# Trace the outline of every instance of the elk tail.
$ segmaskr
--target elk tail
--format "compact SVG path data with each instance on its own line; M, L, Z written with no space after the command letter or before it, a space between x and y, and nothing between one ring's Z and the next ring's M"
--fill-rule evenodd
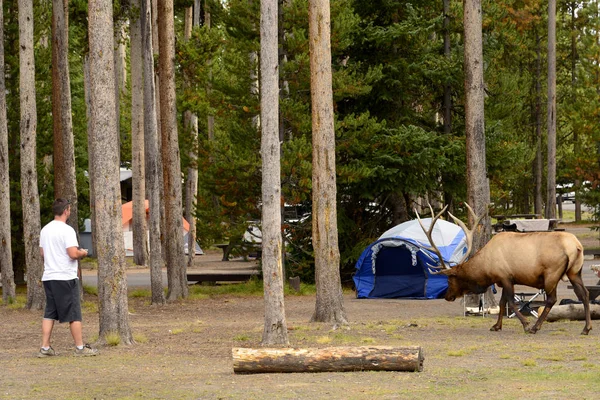
M569 272L580 273L582 269L584 260L583 247L579 242L576 246L574 252L568 256L568 262L566 270L561 279L562 281L567 282L569 281L567 274Z

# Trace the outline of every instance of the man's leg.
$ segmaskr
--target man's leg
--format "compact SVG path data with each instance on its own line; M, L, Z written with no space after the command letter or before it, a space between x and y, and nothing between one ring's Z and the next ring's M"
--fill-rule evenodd
M54 324L55 321L52 319L48 319L44 318L42 322L42 347L45 348L49 348L50 346L50 340Z
M83 346L82 329L82 322L80 321L74 321L70 322L70 330L74 341L76 346L81 347Z

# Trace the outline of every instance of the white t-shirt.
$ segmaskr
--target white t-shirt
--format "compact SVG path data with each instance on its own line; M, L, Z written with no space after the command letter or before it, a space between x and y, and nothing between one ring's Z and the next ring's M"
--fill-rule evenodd
M40 235L40 246L43 250L44 258L44 272L42 277L42 281L57 280L71 280L77 278L77 260L70 258L67 252L67 248L72 247L78 247L78 244L75 230L67 224L61 221L53 220L42 229Z

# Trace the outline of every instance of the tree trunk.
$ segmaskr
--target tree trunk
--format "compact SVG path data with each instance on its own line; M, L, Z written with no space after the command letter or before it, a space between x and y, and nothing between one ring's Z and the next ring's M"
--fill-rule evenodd
M547 144L547 193L545 215L547 219L556 218L556 0L549 0L548 9L548 96L547 119L547 127L548 131Z
M489 185L487 177L485 133L484 124L484 88L483 65L482 36L482 19L481 0L464 0L464 4L465 80L465 120L466 142L467 178L467 194L468 202L477 215L485 215L478 227L474 227L473 254L484 246L489 240L491 236L491 225L487 210L490 200ZM489 288L486 294L486 303L496 307L497 303ZM470 225L474 223L471 215L469 215Z
M160 201L160 223L162 235L161 236L161 247L163 262L167 264L167 254L166 250L167 246L165 233L167 232L166 225L166 220L164 184L164 170L162 157L159 156L158 161L159 181ZM154 94L155 102L155 108L157 123L158 145L158 155L162 154L161 114L160 101L160 75L159 77L160 68L153 70L155 71L154 80L154 84L155 90ZM152 22L150 26L152 31L152 47L154 59L158 61L159 55L158 8L158 0L153 0L151 3L151 20Z
M448 135L451 133L451 109L452 105L451 88L452 90L450 83L446 83L444 86L444 102L443 106L444 124L444 133ZM450 0L443 0L444 24L444 55L448 60L451 56L450 39L450 30L449 26L450 22Z
M186 181L184 217L188 222L190 226L188 237L188 248L187 267L191 269L195 257L196 229L195 205L198 189L198 120L197 116L187 109L184 113L184 130L185 134L190 136L192 144L188 153L189 159L189 166L187 172ZM189 41L194 24L194 10L200 8L201 0L196 0L193 7L186 8L185 15L184 40ZM184 83L189 89L189 76L184 76Z
M28 0L19 0L18 3L20 76L19 80L20 102L21 172L21 183L25 253L27 276L27 309L42 309L45 302L45 296L41 281L43 270L43 263L39 249L39 236L41 227L36 158L37 113L36 104L35 73L33 25L33 3Z
M343 304L340 271L340 259L338 243L336 189L335 140L333 104L330 35L330 0L309 0L309 38L311 81L312 137L313 146L312 199L313 203L312 212L313 217L312 234L315 257L316 305L312 321L347 324L347 319Z
M129 323L127 288L125 269L125 255L122 230L119 173L119 162L115 100L115 85L113 39L113 15L112 2L107 0L91 0L88 4L90 71L90 123L93 146L94 186L103 190L94 190L96 213L96 252L98 260L99 337L100 343L105 342L108 334L118 334L123 344L132 344L133 340Z
M71 94L68 55L68 0L53 0L52 23L52 100L54 151L54 198L65 198L71 201L71 215L67 222L79 235L78 205L74 142L72 119ZM83 287L81 283L81 270L78 259L78 274L80 281L81 294L83 294Z
M144 127L142 49L140 7L140 0L133 0L131 5L136 14L132 16L130 25L131 51L130 59L131 67L131 109L132 171L132 187L133 205L132 225L134 264L139 265L146 265L148 256L148 242L145 199L146 201L146 185L144 151Z
M535 113L536 150L536 155L534 163L535 193L534 213L542 215L543 210L543 196L542 191L543 169L542 140L542 119L541 96L541 40L536 30L536 65L535 92L536 96Z
M119 16L115 22L114 41L114 63L115 85L115 94L116 124L117 128L116 132L119 144L118 152L120 161L120 145L121 141L120 122L120 102L122 93L126 90L126 52L125 39L127 34L126 31L126 17L124 16Z
M161 149L163 165L166 228L165 232L166 240L167 271L168 281L168 300L174 300L187 297L188 293L186 267L183 250L182 201L181 171L177 129L176 101L175 90L175 72L174 68L175 50L173 0L158 0L159 34L159 50L160 100L162 149Z
M570 2L571 14L571 78L572 104L577 104L577 60L578 56L577 51L577 42L576 13L576 9L578 6L578 2ZM575 222L580 222L582 218L582 212L580 192L581 179L576 179L574 183L575 191L576 189L574 204L575 202ZM575 154L581 154L581 147L579 139L579 129L576 124L573 124L573 149ZM562 219L562 215L558 218Z
M16 295L16 291L12 259L11 240L10 190L9 162L8 149L8 129L6 97L5 72L4 47L4 32L3 1L0 0L0 217L0 273L2 277L2 298L4 305L15 299Z
M149 258L151 282L152 304L163 304L165 300L163 288L162 273L163 264L161 234L161 219L160 212L161 208L160 183L161 170L159 160L159 142L155 96L154 61L151 35L153 19L151 13L152 9L150 0L141 0L142 40L144 99L144 132L145 162L148 198L149 202L149 222L150 254Z
M278 57L278 24L277 17L278 7L277 0L261 0L261 20L260 24L261 34L260 63L261 117L262 195L262 264L264 280L265 316L262 345L285 345L289 344L285 315L282 260L281 207L280 145L279 140L279 80Z
M400 347L380 346L362 347L333 347L317 349L277 348L264 348L260 349L244 348L234 348L232 352L233 358L233 368L235 373L267 373L290 372L337 372L360 371L395 371L422 372L424 358L421 347L415 346Z
M84 92L86 108L87 130L88 162L88 171L90 171L88 175L89 186L90 215L92 243L92 246L95 250L97 246L96 233L95 205L94 186L94 174L92 173L93 169L94 149L91 132L91 124L90 77L89 55L84 55Z

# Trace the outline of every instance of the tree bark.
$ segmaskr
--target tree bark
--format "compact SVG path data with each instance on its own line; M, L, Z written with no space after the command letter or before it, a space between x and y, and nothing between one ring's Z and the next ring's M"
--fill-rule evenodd
M158 169L160 172L159 178L160 190L160 218L161 234L161 247L163 262L167 264L166 239L166 220L164 184L164 170L162 157L158 157ZM160 67L155 69L154 82L155 91L154 95L157 124L158 146L159 155L162 154L161 114L160 101ZM152 32L152 48L155 60L159 58L159 52L158 11L158 0L151 0L151 13L149 14L152 19L150 25Z
M578 6L578 2L570 1L571 15L571 80L572 104L577 104L577 60L578 56L577 49L577 44L578 32L576 26L576 10ZM575 179L574 186L576 191L575 196L575 222L581 222L582 212L580 191L581 179ZM579 129L575 123L573 126L573 150L575 154L581 154L581 146L579 138ZM562 215L560 215L559 219L562 219ZM563 205L560 202L559 207ZM560 209L562 212L562 207Z
M535 113L536 154L534 162L535 194L534 213L541 215L543 210L543 196L542 191L543 169L542 142L542 118L541 95L541 40L536 30L536 73L535 92L536 96Z
M360 371L395 371L422 372L424 358L421 347L415 346L400 347L380 346L363 347L333 347L317 349L277 348L263 348L259 349L245 348L234 348L232 352L233 356L233 368L235 373L266 373L289 372L337 372Z
M43 271L43 263L39 249L39 237L41 226L36 157L37 114L36 103L35 74L33 24L33 3L29 0L18 0L19 39L19 54L20 76L19 86L20 96L21 176L21 182L23 217L23 225L27 279L27 309L42 309L45 303L44 291L41 282L41 278Z
M10 190L9 162L8 149L8 129L6 95L5 72L4 47L4 30L3 1L0 0L0 217L0 273L2 277L2 298L4 305L15 299L16 295L12 257L11 240Z
M71 201L71 215L67 222L79 236L78 202L73 129L72 120L70 77L68 57L68 0L53 0L52 19L52 96L54 152L54 198L65 198ZM78 260L78 274L80 281L81 294L83 294L83 287L81 283L81 269Z
M107 0L91 0L88 4L90 71L90 126L94 150L102 149L102 151L93 151L93 171L95 188L103 188L94 192L96 211L96 225L98 269L99 329L99 342L105 342L108 334L117 333L124 345L133 343L129 320L126 276L125 271L125 255L122 230L119 173L119 162L115 100L115 85L113 39L113 15L112 2Z
M474 227L473 254L484 246L489 240L491 236L491 223L487 212L487 208L490 201L489 185L487 176L485 130L484 126L484 86L482 36L482 17L481 0L464 0L464 24L465 90L465 119L467 174L467 194L468 202L477 215L485 215L478 227ZM486 294L486 303L494 307L497 303L489 288ZM469 221L471 226L475 222L469 214Z
M155 94L155 84L154 61L152 43L152 8L150 0L141 0L142 40L144 99L144 138L147 191L149 203L149 223L150 253L149 257L151 284L152 304L163 304L165 300L163 288L162 273L163 263L161 233L161 212L160 177L162 173L159 154L159 142Z
M452 89L450 84L446 83L444 86L444 102L443 106L444 124L444 133L448 135L451 133L451 114L452 102L451 91ZM451 56L450 39L450 0L443 0L444 24L444 56L449 60Z
M347 324L347 319L343 304L340 271L340 259L338 243L336 189L335 140L333 105L330 35L330 0L309 0L309 37L311 84L312 134L313 161L312 184L313 192L312 199L313 203L312 212L313 220L312 227L313 244L315 256L316 300L315 312L312 321Z
M132 217L133 251L134 264L139 265L146 265L148 257L148 244L146 210L146 185L144 151L144 124L143 101L143 81L142 48L140 8L140 0L132 0L131 6L136 15L132 15L130 24L131 52L130 58L131 68L131 103L132 179L133 213Z
M186 182L184 216L190 227L188 235L188 246L187 267L192 268L195 255L196 233L196 227L195 206L198 189L198 117L189 110L184 111L184 133L190 136L192 144L188 152L189 160L189 165L186 177ZM184 40L189 41L193 27L195 26L194 11L200 7L201 0L196 0L193 7L188 7L185 12ZM185 75L184 80L185 88L189 88L189 77Z
M84 55L84 86L86 110L87 128L88 163L88 171L90 211L90 215L92 243L93 248L96 249L97 245L96 235L95 200L94 192L95 194L94 183L93 165L94 155L94 144L92 138L91 120L90 81L90 68L89 55Z
M177 129L174 62L175 56L174 22L173 9L173 0L158 0L159 31L159 55L161 130L164 189L166 227L166 245L168 288L167 300L174 300L187 297L188 293L186 267L183 250L182 199L181 171Z
M262 184L262 259L265 306L265 316L262 345L285 345L289 344L285 315L282 258L281 209L280 143L279 138L279 89L278 46L278 22L277 18L278 6L277 0L261 0L261 15L260 28L261 46L260 50L261 128Z
M116 124L117 128L116 132L119 145L118 151L120 160L121 129L120 122L120 102L122 93L126 90L126 50L125 41L127 33L126 34L127 16L121 15L115 20L114 43L114 63L115 85L115 106L117 119Z
M545 215L547 219L556 218L556 0L549 0L548 7L548 92L547 125L548 132L547 143L547 193Z

